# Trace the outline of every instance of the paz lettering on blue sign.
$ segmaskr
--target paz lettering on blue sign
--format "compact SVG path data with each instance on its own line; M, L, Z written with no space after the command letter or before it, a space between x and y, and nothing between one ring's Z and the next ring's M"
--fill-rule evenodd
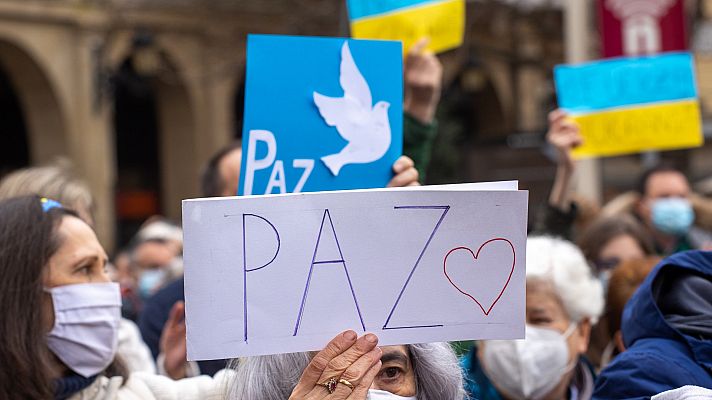
M248 35L242 166L238 194L243 195L304 192L385 187L392 177L392 165L402 153L402 91L402 48L400 42L266 35Z

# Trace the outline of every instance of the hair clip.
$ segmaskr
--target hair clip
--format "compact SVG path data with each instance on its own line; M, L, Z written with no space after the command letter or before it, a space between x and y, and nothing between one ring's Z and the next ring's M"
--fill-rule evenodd
M47 212L55 208L62 208L62 205L58 202L54 200L43 197L40 200L42 206L43 212Z

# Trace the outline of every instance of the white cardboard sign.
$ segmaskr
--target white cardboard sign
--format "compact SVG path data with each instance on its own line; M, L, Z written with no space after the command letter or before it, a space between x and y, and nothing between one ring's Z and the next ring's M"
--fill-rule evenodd
M476 339L515 339L524 337L525 303L525 259L528 192L516 190L516 182L402 190L370 190L184 200L183 207L185 286L188 356L190 360L218 359L267 354L319 350L337 333L346 329L377 333L381 345Z

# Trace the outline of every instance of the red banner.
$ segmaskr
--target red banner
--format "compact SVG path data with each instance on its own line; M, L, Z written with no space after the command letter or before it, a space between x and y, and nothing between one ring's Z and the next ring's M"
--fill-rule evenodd
M633 56L651 54L670 51L687 50L687 38L683 0L598 0L600 30L602 37L602 57Z

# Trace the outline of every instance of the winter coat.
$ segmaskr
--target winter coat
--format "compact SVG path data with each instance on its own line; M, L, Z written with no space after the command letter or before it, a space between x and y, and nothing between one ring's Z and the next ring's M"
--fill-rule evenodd
M124 363L130 372L137 372L156 373L156 367L150 351L147 345L143 341L137 325L132 321L122 318L119 325L118 338L117 354Z
M600 374L596 382L593 399L646 399L658 393L688 385L712 388L712 252L689 251L671 256L664 260L653 270L626 305L623 315L621 328L626 350L615 358Z
M201 376L176 381L163 376L145 373L132 373L124 385L124 379L119 376L109 378L104 376L97 377L92 384L69 398L69 400L223 400L226 394L228 386L234 376L234 370L224 370L217 373L215 377Z

